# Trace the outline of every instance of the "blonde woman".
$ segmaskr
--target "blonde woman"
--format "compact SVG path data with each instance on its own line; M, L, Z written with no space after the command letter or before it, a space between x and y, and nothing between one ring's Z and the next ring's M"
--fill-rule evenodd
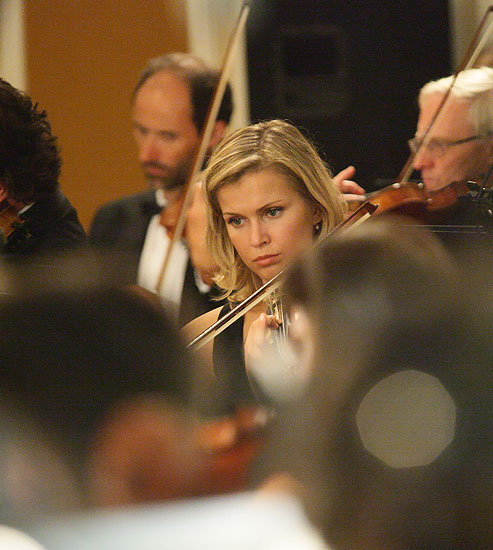
M223 141L212 155L205 175L204 190L208 211L207 244L218 266L214 279L229 303L224 307L213 310L192 321L184 329L187 338L192 339L215 322L220 317L289 265L300 253L309 248L344 218L344 205L342 196L329 171L312 144L292 124L274 119L238 130ZM251 401L254 397L243 357L255 351L258 334L262 335L265 328L277 328L275 318L266 314L267 306L262 302L203 348L206 363L213 366L215 375L221 387L227 391L226 400L235 405Z

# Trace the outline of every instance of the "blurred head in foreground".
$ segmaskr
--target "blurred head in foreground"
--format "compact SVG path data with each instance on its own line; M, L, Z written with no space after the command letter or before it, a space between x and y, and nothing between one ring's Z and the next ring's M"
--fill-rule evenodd
M175 328L159 305L131 289L86 282L67 286L61 285L43 284L28 291L25 284L3 295L0 304L0 390L22 404L28 416L41 427L73 472L85 499L100 504L120 504L165 498L188 493L193 459L188 434L192 370Z
M385 225L368 226L322 246L311 258L295 266L287 283L292 301L308 318L308 334L312 341L311 376L300 400L289 405L281 416L277 449L281 469L291 473L304 486L303 498L312 518L334 549L488 548L492 543L493 427L491 413L493 402L491 300L487 293L466 291L465 281L474 289L477 267L463 272L451 266L446 256L429 235L384 231Z

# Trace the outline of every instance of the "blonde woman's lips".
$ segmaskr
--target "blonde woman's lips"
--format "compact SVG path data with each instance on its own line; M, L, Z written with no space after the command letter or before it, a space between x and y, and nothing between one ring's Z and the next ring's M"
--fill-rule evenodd
M279 254L274 254L272 255L266 255L260 256L254 259L254 262L258 265L264 267L277 263L277 262L279 258Z

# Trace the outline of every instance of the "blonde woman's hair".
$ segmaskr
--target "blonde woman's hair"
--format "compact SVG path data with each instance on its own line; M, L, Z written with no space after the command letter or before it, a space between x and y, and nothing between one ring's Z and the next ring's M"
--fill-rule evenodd
M223 291L222 296L234 302L243 300L261 286L262 282L242 261L230 240L218 201L218 191L225 186L236 182L245 174L268 169L272 169L287 177L302 198L319 210L322 218L320 225L314 233L314 242L325 235L343 219L345 208L340 192L334 183L330 171L318 154L314 146L292 124L279 120L266 121L238 130L223 141L212 155L205 173L205 196L208 207L207 243L218 265L215 282Z

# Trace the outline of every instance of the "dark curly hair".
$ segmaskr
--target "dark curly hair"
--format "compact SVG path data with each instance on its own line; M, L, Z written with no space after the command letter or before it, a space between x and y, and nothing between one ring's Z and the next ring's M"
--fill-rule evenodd
M45 110L40 110L28 95L18 90L4 80L0 78L0 178L5 184L10 197L15 200L25 202L32 202L50 195L58 188L58 181L61 164L61 160L55 137L51 134L51 127Z

